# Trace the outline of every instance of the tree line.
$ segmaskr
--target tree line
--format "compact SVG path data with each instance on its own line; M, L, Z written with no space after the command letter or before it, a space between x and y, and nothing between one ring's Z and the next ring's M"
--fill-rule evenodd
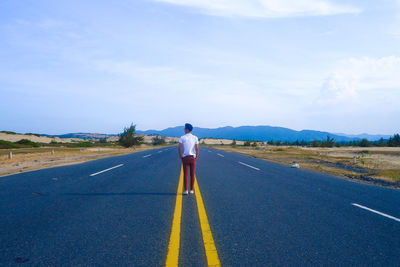
M293 142L286 141L272 140L266 143L270 145L282 146L280 145L287 146L287 145L294 146L298 146L321 147L336 147L347 146L370 147L400 147L400 134L395 134L387 140L382 138L376 141L370 141L366 139L357 140L349 141L336 141L329 136L324 140L316 140L310 141L300 140L302 141L297 140ZM247 145L250 145L250 142L247 142Z

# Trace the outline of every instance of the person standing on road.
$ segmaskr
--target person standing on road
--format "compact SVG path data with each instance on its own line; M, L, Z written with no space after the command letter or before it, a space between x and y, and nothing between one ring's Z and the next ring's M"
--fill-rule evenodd
M190 175L191 179L190 186L190 194L194 194L194 189L195 173L196 161L199 155L199 143L198 138L191 133L193 129L192 125L186 122L184 130L186 135L181 136L179 140L179 148L178 146L179 155L182 161L184 174L184 190L183 195L189 195L188 188L188 170L190 167Z

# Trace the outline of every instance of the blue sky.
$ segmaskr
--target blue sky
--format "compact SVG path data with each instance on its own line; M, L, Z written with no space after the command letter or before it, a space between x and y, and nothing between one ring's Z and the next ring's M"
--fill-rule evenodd
M392 134L400 130L400 0L365 1L319 0L184 0L58 1L42 0L22 1L2 0L0 4L0 130L56 134L70 132L94 132L117 133L132 122L137 124L139 129L161 129L190 122L196 126L209 127L252 125L270 125L301 129L310 129L349 133Z

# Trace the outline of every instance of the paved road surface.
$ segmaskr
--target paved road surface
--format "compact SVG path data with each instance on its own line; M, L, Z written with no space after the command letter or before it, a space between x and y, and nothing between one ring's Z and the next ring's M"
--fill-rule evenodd
M400 266L400 191L357 183L309 171L291 168L257 159L202 147L196 174L201 195L182 197L182 213L179 237L179 266L206 266L210 257L203 240L204 233L200 225L196 197L202 196L217 256L222 266ZM172 221L176 215L177 192L181 169L175 146L73 165L29 172L0 178L0 266L165 266L167 255L172 251L170 245Z

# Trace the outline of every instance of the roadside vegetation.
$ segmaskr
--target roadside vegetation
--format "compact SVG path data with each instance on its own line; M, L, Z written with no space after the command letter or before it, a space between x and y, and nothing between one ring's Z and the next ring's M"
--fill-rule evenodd
M372 183L400 188L400 134L394 134L391 138L374 141L370 141L366 139L344 142L338 142L328 135L325 140L299 141L290 142L275 140L271 140L267 142L262 142L254 140L239 141L241 145L238 145L238 141L234 140L228 146L226 141L224 147L221 141L207 140L201 140L201 145L210 146L226 151L239 153L279 163L290 166L295 163L299 164L302 168L323 172L350 179L366 181Z
M154 137L152 140L152 144L155 145L162 145L166 144L165 138L158 136Z
M40 144L31 141L26 139L22 139L16 142L12 142L8 141L0 140L0 149L7 149L20 148L39 147L40 147Z
M136 125L132 124L129 126L124 128L123 131L118 138L103 138L82 140L70 139L66 141L63 139L58 138L51 141L43 142L36 142L29 140L30 136L41 137L45 137L47 136L33 133L27 133L23 135L10 131L0 131L0 133L4 133L10 135L16 135L21 136L22 139L15 141L0 140L0 149L13 149L40 148L118 148L129 148L133 147L136 148L143 145L149 144L156 146L173 144L176 142L169 140L167 144L166 138L159 136L152 137L147 137L146 142L143 136L136 134Z
M99 141L78 141L69 143L57 142L53 141L49 143L39 143L35 142L25 139L21 139L21 140L14 142L7 141L3 140L0 140L0 149L12 149L27 148L50 147L61 147L74 148L97 147L113 147L118 146L120 145L116 142L104 142L106 143Z
M315 147L372 147L400 147L400 134L395 134L388 139L382 139L375 141L371 141L364 139L353 141L344 141L338 142L329 136L324 140L321 141L319 140L308 141L302 140L301 141L297 140L293 142L282 141L276 140L272 140L265 143L269 145L282 146L292 146ZM251 141L246 141L248 146L250 146Z
M136 125L131 124L129 127L124 128L124 130L122 134L120 135L119 142L120 145L127 148L129 147L136 146L140 145L143 140L143 137L136 135Z
M342 177L355 180L361 180L376 184L400 188L400 147L351 147L347 146L343 147L333 147L291 146L259 145L255 147L251 146L230 146L210 145L221 150L238 153L283 164L289 167L295 163L299 164L301 168L308 169L331 174Z

